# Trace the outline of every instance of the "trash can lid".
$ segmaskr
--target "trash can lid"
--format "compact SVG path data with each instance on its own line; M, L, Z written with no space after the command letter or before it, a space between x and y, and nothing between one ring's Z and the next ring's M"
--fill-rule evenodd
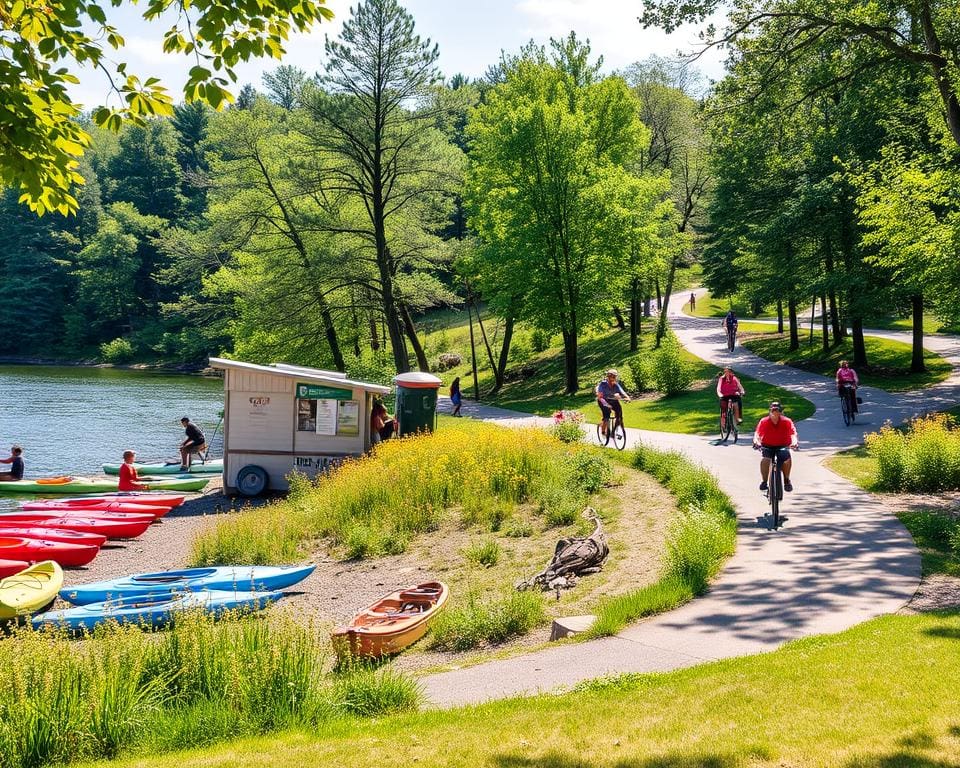
M441 379L431 374L424 372L410 372L397 375L393 380L396 385L406 388L419 389L438 389L442 383Z

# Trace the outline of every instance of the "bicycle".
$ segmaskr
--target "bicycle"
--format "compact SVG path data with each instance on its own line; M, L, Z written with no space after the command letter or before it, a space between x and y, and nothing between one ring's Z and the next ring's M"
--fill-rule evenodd
M610 424L610 417L602 418L600 422L597 426L597 434L598 442L605 447L612 439L615 447L619 450L623 450L626 445L626 435L625 428L622 421L622 416L615 411L611 410L613 425Z
M734 443L737 443L739 435L739 429L736 418L736 408L732 398L728 398L726 410L720 414L720 428L721 442L726 442L732 431L734 438Z
M772 519L772 530L777 530L780 525L780 504L783 499L783 475L780 463L780 451L776 448L770 460L770 467L768 472L766 496L770 507L769 515ZM754 446L756 450L762 450L762 446ZM799 446L793 446L793 450L799 450Z
M840 396L842 415L845 426L850 426L851 423L855 423L856 414L853 403L853 399L856 395L853 386L849 384L843 384Z
M736 328L729 328L729 326L726 330L728 352L733 352L735 347L736 337Z

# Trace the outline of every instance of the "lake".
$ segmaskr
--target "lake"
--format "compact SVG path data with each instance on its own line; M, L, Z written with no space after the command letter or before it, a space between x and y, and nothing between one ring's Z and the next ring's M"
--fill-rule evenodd
M216 429L223 404L223 381L218 378L99 368L0 365L0 391L3 401L0 411L0 452L5 459L14 443L24 448L25 477L32 478L53 475L102 475L101 464L121 462L124 449L137 450L137 460L145 463L178 460L178 444L185 438L179 419L188 415L204 432L209 441ZM221 435L219 431L210 455L221 455ZM0 506L9 506L6 500L0 499Z

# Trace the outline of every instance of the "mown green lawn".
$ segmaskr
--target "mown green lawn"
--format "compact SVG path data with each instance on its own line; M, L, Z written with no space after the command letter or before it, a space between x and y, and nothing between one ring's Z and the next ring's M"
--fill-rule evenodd
M739 317L750 317L752 313L750 305L738 297L726 298L715 298L708 293L697 297L695 309L691 312L689 302L689 290L682 297L684 301L683 308L684 313L692 316L704 318L716 317L721 318L725 316L730 309L734 310Z
M297 732L161 757L130 758L106 764L114 768L300 768L305 765L439 768L450 766L478 766L493 768L652 768L826 766L848 768L945 768L960 764L960 721L956 693L960 685L960 617L955 613L881 617L839 634L800 640L769 654L728 660L670 673L623 678L567 695L503 701L472 708L389 717L370 722L343 721L313 733Z
M927 371L923 373L910 373L911 349L909 344L876 337L866 337L865 342L869 366L857 370L861 383L892 392L906 391L931 385L946 379L952 370L949 362L935 353L925 350L924 358ZM812 348L803 338L798 350L792 352L788 350L789 336L777 334L766 338L757 338L746 341L743 346L756 354L767 359L833 378L841 360L852 360L852 342L848 339L826 351L822 349L819 337L815 338Z

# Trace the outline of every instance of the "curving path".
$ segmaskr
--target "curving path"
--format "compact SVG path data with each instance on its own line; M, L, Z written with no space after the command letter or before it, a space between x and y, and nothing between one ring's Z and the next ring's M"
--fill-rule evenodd
M738 507L737 549L707 594L674 611L636 623L615 637L581 643L557 645L537 652L421 678L429 702L444 707L548 691L609 674L667 671L717 659L772 650L788 640L815 634L839 631L871 618L898 610L912 597L920 581L920 556L905 528L892 515L877 507L869 495L826 469L821 461L836 450L858 444L885 420L899 421L923 411L960 402L960 342L943 336L943 347L929 345L953 361L955 373L945 382L921 392L898 395L863 388L864 416L853 428L844 427L831 380L766 361L742 349L727 354L719 321L693 318L676 311L671 316L672 326L683 344L699 357L794 391L816 404L816 414L797 425L803 450L796 455L793 478L796 490L785 499L786 520L779 532L768 531L762 522L767 503L759 490L758 456L749 448L749 437L738 445L714 445L713 438L628 429L628 443L643 442L658 448L682 450L712 471ZM463 414L511 425L538 424L548 420L466 402Z

